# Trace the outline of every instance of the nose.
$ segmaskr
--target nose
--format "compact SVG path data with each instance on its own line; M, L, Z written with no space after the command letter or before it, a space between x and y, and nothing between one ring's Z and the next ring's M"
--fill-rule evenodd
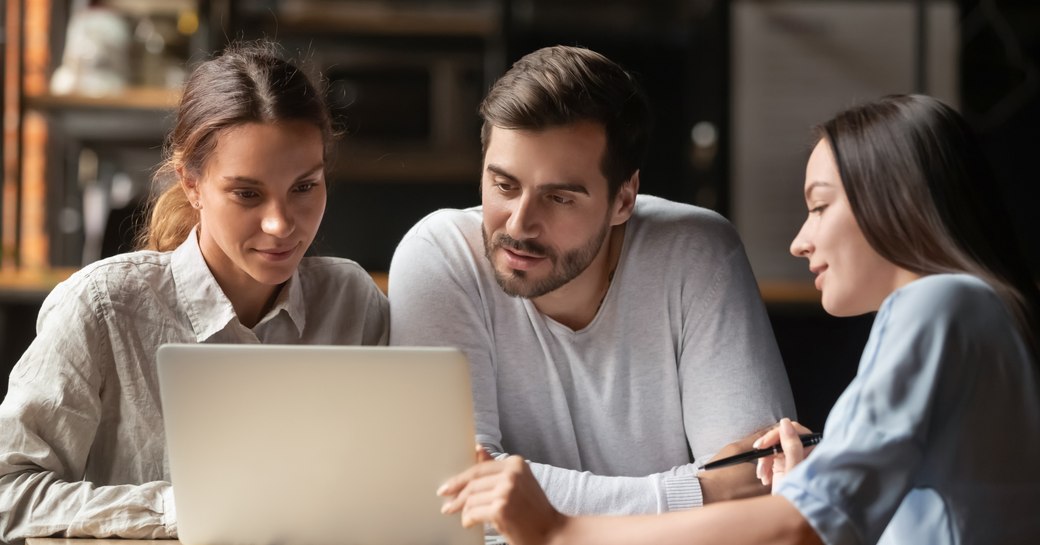
M280 238L286 238L294 232L295 228L295 220L286 203L278 201L273 201L265 210L261 222L261 228L264 233Z
M792 255L796 257L801 257L808 258L814 250L814 247L806 233L806 227L804 223L802 227L792 242L789 250Z
M525 194L513 201L513 206L509 218L506 223L506 231L509 236L516 240L523 240L536 238L539 234L540 219L537 204L529 194Z

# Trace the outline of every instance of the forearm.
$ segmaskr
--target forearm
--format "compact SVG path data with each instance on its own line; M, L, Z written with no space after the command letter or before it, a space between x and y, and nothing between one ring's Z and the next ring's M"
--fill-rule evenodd
M822 543L806 520L787 500L781 497L769 496L717 504L696 510L655 516L621 517L581 517L568 519L560 530L548 541L546 545L636 545L640 544L667 545L688 545L724 543L736 545L747 544L805 545ZM515 545L533 545L519 543Z
M0 477L0 525L0 542L8 542L25 538L58 535L66 537L114 537L140 539L174 538L177 534L172 489L168 482L154 482L137 485L97 486L87 481L69 482L59 480L50 471L24 471Z
M699 506L703 503L699 481L695 475L692 466L681 466L670 471L640 477L604 476L531 462L530 467L553 506L563 513L570 515L623 515L656 514Z

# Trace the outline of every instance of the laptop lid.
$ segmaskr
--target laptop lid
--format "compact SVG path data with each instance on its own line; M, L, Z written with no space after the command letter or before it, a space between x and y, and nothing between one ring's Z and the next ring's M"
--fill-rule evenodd
M458 517L442 516L435 490L447 478L472 464L474 439L471 394L467 362L462 352L452 348L362 347L183 344L161 346L156 356L180 540L187 545L335 544L483 544L480 529L462 530Z

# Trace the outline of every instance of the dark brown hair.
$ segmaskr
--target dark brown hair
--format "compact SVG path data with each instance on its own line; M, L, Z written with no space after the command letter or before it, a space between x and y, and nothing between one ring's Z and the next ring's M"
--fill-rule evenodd
M323 95L318 88L299 67L281 57L278 47L270 42L261 41L229 45L222 54L197 66L185 85L176 114L174 127L168 136L164 150L164 160L153 177L153 195L146 210L147 223L143 225L136 239L136 248L163 251L172 250L182 243L198 221L198 212L191 207L179 183L178 169L193 177L200 176L216 145L218 136L225 130L247 123L271 123L294 120L312 123L322 131L326 157L334 139L329 111Z
M846 110L817 128L816 135L830 144L853 214L868 243L885 259L909 271L922 275L955 272L972 274L986 281L995 289L1013 315L1024 340L1032 349L1035 362L1040 358L1040 293L1025 261L992 174L980 146L964 119L954 110L935 98L918 95L893 95Z
M537 131L588 120L604 126L607 143L601 169L608 182L609 195L615 196L621 185L639 169L647 150L651 122L648 103L636 80L618 65L599 53L577 47L555 46L537 50L522 57L494 84L480 105L479 112L484 121L481 133L482 152L486 154L492 127Z

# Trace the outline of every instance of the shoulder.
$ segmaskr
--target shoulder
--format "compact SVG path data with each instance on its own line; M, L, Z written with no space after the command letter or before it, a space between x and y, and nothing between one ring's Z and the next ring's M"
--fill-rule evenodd
M627 229L632 230L630 249L646 254L645 259L656 259L677 260L684 263L691 261L718 263L744 254L743 245L735 229L727 219L714 211L688 204L674 202L652 196L640 195Z
M71 292L83 291L92 287L111 293L134 291L142 284L152 284L170 274L170 252L139 251L116 255L92 263L79 270L57 286L55 290L67 294Z
M1013 317L995 290L982 279L966 274L938 274L927 276L906 285L892 293L883 303L875 320L875 328L882 328L886 338L912 338L940 340L951 342L993 344L1012 343L1017 331Z
M123 301L134 304L140 294L154 289L170 279L170 252L139 251L117 255L94 262L84 267L56 286L42 304L40 314L44 316L61 309L70 309L74 307L91 308Z
M479 206L465 209L444 209L436 211L426 216L418 222L404 235L395 252L390 267L391 275L405 267L410 270L416 268L422 273L429 272L432 263L471 263L483 254L482 223L482 211Z
M681 237L702 240L717 240L721 238L723 242L739 242L739 238L731 223L724 217L715 211L689 204L676 202L649 195L639 195L632 216L632 225L641 230L657 232L667 232Z
M306 257L299 263L298 274L305 290L326 293L348 291L355 293L381 294L378 287L368 272L353 260L337 257Z
M955 319L993 319L995 314L1006 315L1006 311L1001 300L993 288L980 278L965 274L935 274L920 278L893 292L883 303L882 308L894 313L926 313L931 321L940 318Z
M482 210L480 206L463 209L440 209L429 214L418 221L405 235L404 239L415 238L440 239L447 235L458 234L468 238L474 234L479 235L482 222Z

